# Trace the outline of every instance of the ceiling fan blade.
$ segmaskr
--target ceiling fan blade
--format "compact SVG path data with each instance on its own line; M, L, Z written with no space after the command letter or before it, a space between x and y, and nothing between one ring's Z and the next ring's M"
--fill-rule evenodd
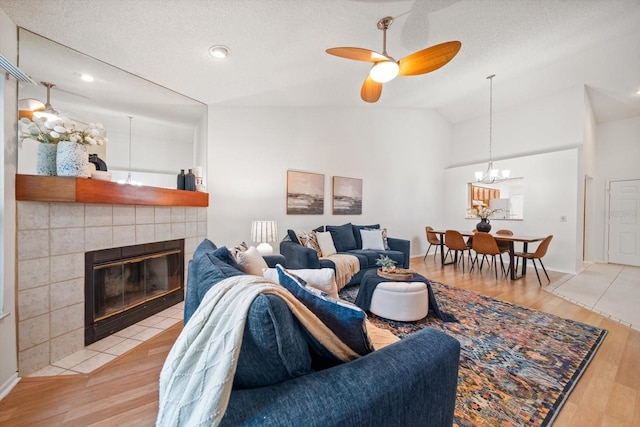
M362 86L361 91L361 97L365 102L374 103L378 101L381 95L382 89L383 84L375 81L368 75Z
M417 75L431 72L445 65L457 54L461 47L461 42L457 41L450 41L424 49L409 55L401 59L398 63L400 68L398 74L404 76Z
M330 48L326 50L326 53L340 57L355 60L370 62L377 62L389 59L387 57L374 51L368 49L351 47L337 47L335 48Z

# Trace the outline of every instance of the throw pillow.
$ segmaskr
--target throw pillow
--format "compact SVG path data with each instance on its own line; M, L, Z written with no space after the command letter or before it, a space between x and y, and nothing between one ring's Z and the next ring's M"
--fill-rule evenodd
M360 230L362 242L362 250L385 250L382 235L382 230L364 230Z
M305 281L307 285L317 289L325 293L332 298L338 299L338 293L337 284L335 278L335 271L331 268L322 268L318 269L288 269L289 272ZM276 283L280 283L277 268L268 268L263 270L263 277Z
M311 311L340 339L353 350L360 355L368 354L374 350L367 334L365 325L366 313L358 307L345 301L333 299L322 296L320 292L304 286L295 276L280 265L276 265L278 273L279 282Z
M380 224L364 225L354 225L356 224L352 225L353 229L353 233L356 240L357 248L362 248L362 242L360 232L361 229L380 229Z
M296 238L299 243L303 246L313 249L318 253L318 256L321 256L321 250L317 240L316 232L311 230L303 230L296 233Z
M313 372L311 358L306 338L306 332L293 315L285 301L276 295L260 294L253 301L248 312L239 356L233 384L234 389L255 388L278 383Z
M391 250L389 245L388 243L387 230L388 229L384 228L382 230L382 236L384 248L386 250Z
M326 229L331 233L335 247L337 252L346 252L350 250L353 250L358 248L356 240L354 236L352 224L348 223L341 226L327 226Z
M259 276L262 276L262 270L269 267L264 259L254 246L250 246L246 251L240 252L237 253L236 258L237 263L240 270L247 274Z
M336 248L333 241L331 232L316 232L317 241L321 250L321 256L326 257L337 253Z
M237 268L237 263L234 258L232 254L226 246L222 246L213 251L212 255L232 267Z

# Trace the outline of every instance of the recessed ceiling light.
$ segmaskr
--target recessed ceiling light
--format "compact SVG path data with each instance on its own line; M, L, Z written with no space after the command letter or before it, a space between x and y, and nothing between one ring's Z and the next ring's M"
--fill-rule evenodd
M638 89L635 93L636 95L640 95L640 89Z
M218 59L222 59L226 58L229 54L230 52L228 47L220 45L214 45L209 48L209 54L213 57Z
M88 74L81 74L80 77L83 81L88 82L93 82L95 80L94 77Z

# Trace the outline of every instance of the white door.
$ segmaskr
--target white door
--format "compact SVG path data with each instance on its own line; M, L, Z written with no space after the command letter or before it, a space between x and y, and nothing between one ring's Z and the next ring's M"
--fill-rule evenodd
M611 263L640 266L640 180L627 180L623 181L610 181L609 186L609 227L608 258Z

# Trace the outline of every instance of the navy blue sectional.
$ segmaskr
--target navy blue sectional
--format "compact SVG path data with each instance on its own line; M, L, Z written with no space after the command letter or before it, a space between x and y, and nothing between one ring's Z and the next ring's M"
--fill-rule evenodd
M397 262L397 267L409 268L410 258L410 240L387 237L389 250L363 250L360 229L380 229L380 224L368 225L355 225L350 223L339 226L332 226L320 227L315 230L325 229L331 233L337 252L356 256L360 264L360 270L347 285L351 285L360 283L362 276L371 269L377 269L376 261L381 255L385 255ZM335 268L335 264L330 259L320 259L315 249L303 246L299 243L293 230L288 230L289 240L285 240L280 243L280 254L286 258L287 267L293 269Z

